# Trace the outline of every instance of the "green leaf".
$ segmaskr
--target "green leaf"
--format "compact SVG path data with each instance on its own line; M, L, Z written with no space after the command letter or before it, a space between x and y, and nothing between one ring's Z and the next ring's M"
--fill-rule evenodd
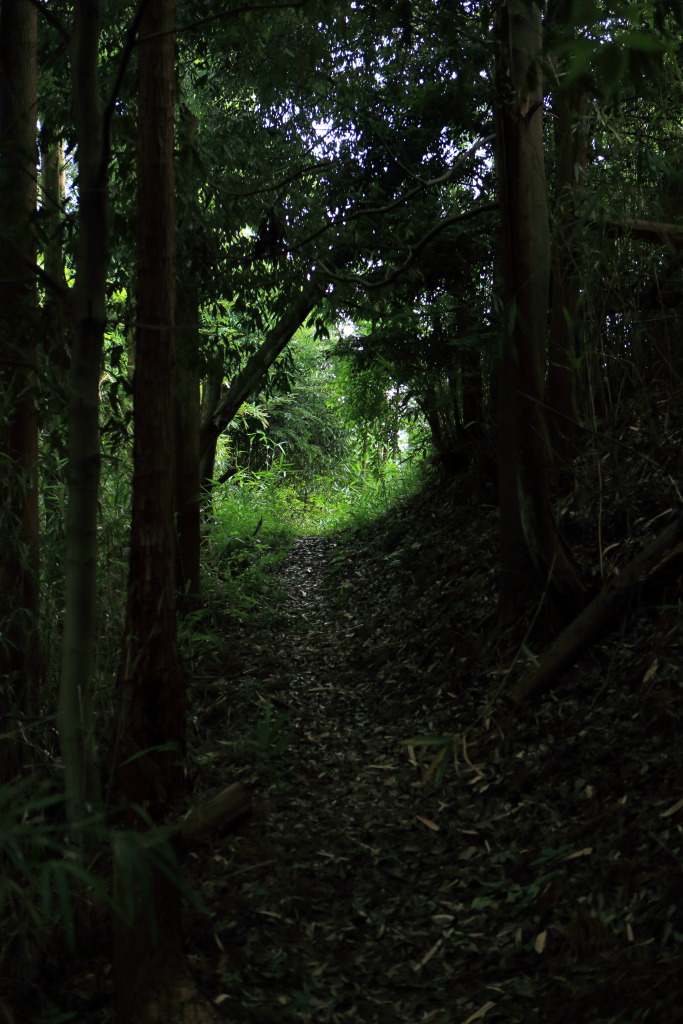
M452 743L452 736L448 735L428 734L415 737L401 741L403 745L410 746L424 746L447 745Z

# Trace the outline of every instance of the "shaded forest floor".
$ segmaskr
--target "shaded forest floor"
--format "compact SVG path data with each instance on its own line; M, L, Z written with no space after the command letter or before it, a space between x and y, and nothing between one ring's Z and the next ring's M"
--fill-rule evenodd
M196 673L192 772L198 793L241 781L251 787L257 808L250 818L191 858L188 874L210 914L187 910L187 954L202 986L228 1021L240 1022L467 1024L476 1020L560 1024L683 1020L683 636L679 580L665 594L647 595L536 706L514 716L498 695L555 634L543 609L531 608L512 631L495 629L497 526L493 507L471 504L471 489L461 481L411 498L363 533L302 539L273 570L258 604L242 619L225 611L224 644ZM662 490L633 484L602 518L600 538L606 578L625 564L666 521ZM592 571L598 562L595 508L580 516L569 503L563 510L565 531ZM422 736L445 738L434 746L410 742ZM252 722L251 742L244 743L244 721Z
M475 1021L552 1024L633 1024L683 1021L683 600L680 570L643 586L629 610L538 703L514 714L503 697L507 688L558 633L542 601L528 604L513 627L496 628L497 512L477 482L464 477L447 484L432 483L363 530L301 539L268 569L226 550L214 568L211 629L190 639L190 775L196 801L239 780L251 789L254 812L225 835L212 837L185 859L184 872L203 907L185 906L184 934L191 968L221 1017L232 1024L471 1024ZM679 509L683 430L662 419L645 439L630 426L612 453L588 454L558 504L564 534L595 585L621 571ZM44 1021L111 1021L106 923L84 962L57 967L39 982ZM669 461L658 469L635 452L639 446ZM235 611L235 571L244 601Z

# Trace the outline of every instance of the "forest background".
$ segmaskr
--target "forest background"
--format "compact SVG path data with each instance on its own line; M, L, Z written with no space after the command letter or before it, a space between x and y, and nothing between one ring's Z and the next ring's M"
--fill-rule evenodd
M586 445L614 444L626 405L659 432L659 418L680 393L681 222L681 8L675 4L525 3L358 2L226 3L3 0L0 17L0 373L2 377L3 547L0 565L3 853L3 915L52 921L54 904L75 942L84 887L116 907L114 955L121 1019L135 1019L131 999L157 940L145 922L155 904L167 970L154 997L184 972L177 909L181 886L173 824L187 808L187 651L207 631L215 601L247 600L230 581L239 569L287 537L336 526L351 509L375 510L427 463L500 509L498 628L513 625L523 604L541 594L558 629L588 607L599 624L624 597L595 613L596 567L583 564L561 535L557 497ZM248 796L238 787L227 789L213 811L224 824L247 810ZM93 866L113 835L113 897ZM680 504L674 473L662 473L662 510ZM681 525L674 522L647 566L676 545ZM521 702L540 684L535 678L515 694Z

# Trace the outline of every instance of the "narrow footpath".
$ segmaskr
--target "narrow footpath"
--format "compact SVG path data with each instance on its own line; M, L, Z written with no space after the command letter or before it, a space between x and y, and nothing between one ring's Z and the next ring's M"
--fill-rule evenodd
M417 532L406 522L357 550L325 538L303 538L273 571L271 597L235 627L229 674L210 683L211 705L198 719L198 770L203 791L239 780L250 786L257 807L252 817L198 858L190 877L210 915L188 910L188 954L202 986L228 1021L389 1024L468 1024L477 1020L553 1024L645 1021L633 1013L657 1003L656 1019L680 1020L678 929L683 932L683 894L668 820L662 814L675 801L681 761L661 716L644 737L636 694L612 686L591 704L575 686L521 723L486 705L501 676L501 656L492 646L476 648L496 595L487 532L446 534L442 523L420 521ZM437 733L443 743L425 747L407 740ZM242 731L245 719L256 723L246 745ZM587 670L587 685L603 654Z

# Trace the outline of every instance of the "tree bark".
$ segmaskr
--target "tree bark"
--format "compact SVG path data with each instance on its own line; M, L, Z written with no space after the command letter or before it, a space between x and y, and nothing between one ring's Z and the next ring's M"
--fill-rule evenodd
M208 440L203 447L200 446L200 480L206 520L211 517L211 494L214 481L216 452L218 436L211 424L215 413L219 408L224 377L224 360L222 350L213 353L209 360L207 371L202 384L201 417L200 438L204 437L204 429L210 429Z
M196 281L180 282L178 293L178 318L177 363L174 392L175 488L175 525L177 541L177 579L180 609L185 612L195 609L199 601L201 585L200 570L200 548L201 542L200 517L199 402L200 398L199 377L199 296Z
M538 664L523 675L510 689L509 698L516 705L521 705L548 690L561 672L565 670L574 662L581 651L603 633L606 628L623 612L635 590L641 586L645 577L671 556L672 549L679 547L683 534L683 516L668 525L636 558L608 583L598 595L567 628L541 657Z
M175 221L174 210L173 121L174 113L173 8L171 0L149 0L140 28L137 151L138 177L137 212L138 295L134 389L134 446L133 497L125 635L117 683L118 742L117 757L119 786L124 801L163 810L183 797L185 790L183 761L185 744L185 685L177 643L175 579L173 393L175 349Z
M547 208L542 127L543 94L540 64L542 44L541 14L536 4L518 0L508 0L499 13L498 31L496 155L502 228L501 262L504 314L498 410L501 565L499 619L503 622L515 617L530 585L549 583L549 591L561 608L575 610L584 592L576 565L560 541L550 495L550 453L548 432L543 412L543 384L550 267L548 212Z
M240 783L234 783L193 809L176 822L150 833L150 843L170 842L173 848L179 853L194 849L210 836L222 831L251 810L251 798L247 789Z
M587 100L582 90L576 87L567 88L557 84L554 91L552 104L555 126L557 177L552 267L552 297L550 313L550 330L547 391L553 449L559 457L569 458L575 451L578 416L576 397L576 360L577 318L580 295L580 278L579 273L580 243L575 224L584 184L587 153L587 139L585 127ZM558 11L555 18L564 16Z
M609 220L599 222L606 234L616 237L626 236L638 240L646 241L665 249L674 249L679 250L683 248L683 225L678 225L634 218L623 218L615 221Z
M43 441L41 456L41 487L45 516L45 546L49 545L50 557L44 560L44 573L48 587L61 586L64 574L64 523L62 493L66 488L65 466L68 454L62 426L68 401L69 334L70 312L61 234L63 227L63 206L66 190L64 147L63 139L44 123L41 128L41 211L44 228L44 267L49 279L46 284L42 316L42 329L45 361L49 368L50 383L54 393L48 416L42 421ZM51 289L49 281L55 282Z
M98 68L98 47L101 13L100 0L75 0L71 58L74 117L78 142L78 241L73 302L73 340L69 382L68 503L66 522L66 575L62 665L58 712L58 726L65 776L67 814L72 826L82 822L99 809L101 801L98 761L95 741L92 702L97 594L97 524L100 465L99 404L99 380L105 328L106 279L108 264L108 156L102 114Z
M199 359L199 281L191 256L193 226L190 217L179 227L185 238L185 267L178 280L178 305L176 343L176 364L174 398L175 476L175 505L177 545L177 580L181 611L191 611L198 606L200 591L200 465L199 454L200 404ZM198 120L186 110L182 112L183 143L180 154L184 188L190 193L189 204L191 210L196 190L193 168L193 154L196 143Z
M5 484L2 506L2 556L0 560L0 715L10 726L0 759L0 782L12 777L20 768L25 755L16 733L12 733L11 722L33 708L43 672L40 652L39 595L38 428L35 402L38 316L35 279L30 267L35 263L36 152L37 38L36 10L28 0L4 0L0 8L0 292L0 446Z
M140 26L137 147L138 186L137 207L138 298L134 390L134 474L129 576L124 641L117 682L117 718L116 773L125 824L141 832L179 806L186 792L185 761L186 693L176 634L174 491L175 214L174 203L174 0L149 0ZM118 1016L128 1024L214 1019L212 1007L201 997L192 978L182 948L179 877L169 874L155 857L145 857L134 866L124 852L115 863L115 892L127 889L130 895L128 919L114 921L114 983Z

